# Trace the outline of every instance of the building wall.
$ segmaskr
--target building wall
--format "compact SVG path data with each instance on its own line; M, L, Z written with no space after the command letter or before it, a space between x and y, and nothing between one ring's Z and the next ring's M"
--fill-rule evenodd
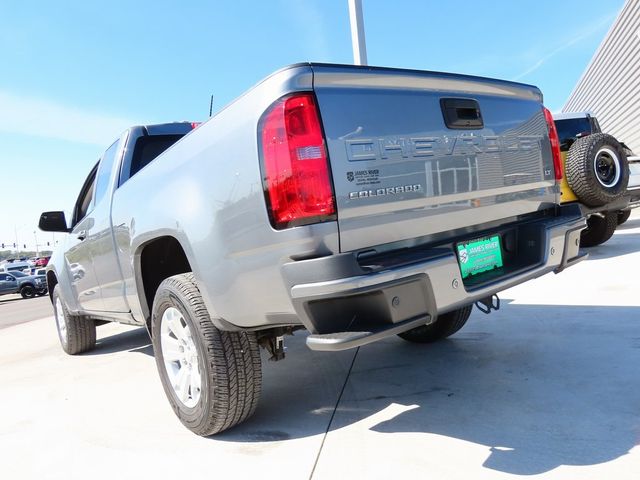
M592 111L597 117L604 132L612 134L620 141L625 142L638 156L640 152L640 0L628 0L596 52L563 108L562 112Z

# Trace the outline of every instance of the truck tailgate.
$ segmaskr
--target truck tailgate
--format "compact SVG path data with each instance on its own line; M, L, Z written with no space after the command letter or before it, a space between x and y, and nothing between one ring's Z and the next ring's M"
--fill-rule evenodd
M558 201L551 149L539 90L531 86L482 78L407 70L313 65L313 83L325 132L336 196L341 251L351 251L497 221L547 208Z

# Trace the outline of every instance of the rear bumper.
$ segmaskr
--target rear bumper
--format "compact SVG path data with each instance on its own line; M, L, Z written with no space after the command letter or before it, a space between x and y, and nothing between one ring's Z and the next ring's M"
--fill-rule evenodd
M585 226L585 220L576 204L558 208L558 215L508 226L500 231L489 231L484 234L498 233L515 236L517 240L512 268L493 276L484 276L482 283L464 283L453 247L454 242L427 249L414 249L396 253L393 257L365 265L350 253L288 263L283 266L283 272L294 308L301 321L312 334L307 339L307 345L314 350L336 351L356 347L435 321L438 314L453 310L552 271L559 272L585 258L579 251L580 232Z

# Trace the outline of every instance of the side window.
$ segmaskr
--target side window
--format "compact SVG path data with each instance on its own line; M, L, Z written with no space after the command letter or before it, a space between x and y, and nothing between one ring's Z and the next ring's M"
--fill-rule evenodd
M95 204L98 204L104 196L107 190L119 143L118 140L105 152L99 164L95 185Z
M93 200L96 176L96 172L98 165L96 165L91 171L84 184L75 205L73 219L73 224L74 226L84 218L90 210L93 204Z

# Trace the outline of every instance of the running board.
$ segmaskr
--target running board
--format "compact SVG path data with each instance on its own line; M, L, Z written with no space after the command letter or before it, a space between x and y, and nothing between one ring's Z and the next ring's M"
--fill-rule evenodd
M386 337L393 336L419 326L431 324L435 319L429 315L424 315L378 329L371 331L343 332L339 332L327 334L313 334L308 336L306 341L307 345L311 350L320 351L338 351L350 349L371 343Z

